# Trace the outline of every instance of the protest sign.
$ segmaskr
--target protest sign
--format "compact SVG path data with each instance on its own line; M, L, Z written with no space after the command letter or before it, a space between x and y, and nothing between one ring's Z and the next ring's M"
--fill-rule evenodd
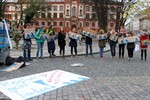
M30 39L35 38L35 28L30 28L28 29L24 29L25 37L25 39Z
M117 36L115 35L117 34L111 34L109 39L115 42L116 42L119 37Z
M131 37L126 37L125 39L126 43L137 42L139 42L139 38L136 36L129 36Z

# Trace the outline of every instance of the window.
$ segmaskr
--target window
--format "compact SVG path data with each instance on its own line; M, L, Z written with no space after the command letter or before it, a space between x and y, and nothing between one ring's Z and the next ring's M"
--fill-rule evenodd
M36 22L36 25L39 26L39 22Z
M54 22L54 26L57 26L57 22Z
M69 15L69 10L67 8L67 15Z
M79 26L80 27L82 27L82 23L80 21Z
M86 22L86 27L89 27L89 22Z
M43 13L41 14L42 18L45 18L45 13Z
M53 6L53 11L57 11L57 6Z
M63 26L63 22L60 22L60 26Z
M69 26L69 22L67 22L66 25L67 29Z
M90 6L86 6L85 10L88 11L90 11Z
M88 13L86 13L86 18L90 18L90 14Z
M80 15L82 15L82 10L80 8Z
M59 16L59 18L63 18L63 13L60 13Z
M63 5L62 7L61 5L59 10L62 11L64 10Z
M16 13L15 15L15 19L18 19L18 14Z
M110 23L110 27L114 27L114 23Z
M96 18L96 14L94 12L92 15L92 19L95 19Z
M72 16L76 16L76 7L73 7L72 10Z
M70 2L70 0L66 0L66 2Z
M42 25L45 25L45 22L42 22Z
M95 27L95 22L92 22L92 27Z
M51 13L48 13L48 18L51 18Z
M52 25L51 24L51 22L48 22L48 26Z
M57 13L54 13L54 18L57 18Z

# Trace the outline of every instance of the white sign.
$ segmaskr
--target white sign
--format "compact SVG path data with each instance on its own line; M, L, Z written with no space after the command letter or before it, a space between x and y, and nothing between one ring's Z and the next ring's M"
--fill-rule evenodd
M60 70L55 70L53 71L52 71L36 74L28 76L18 78L4 81L0 82L0 91L6 95L13 100L23 100L31 98L35 96L41 95L41 94L52 91L53 90L57 89L61 87L73 84L90 79L88 77L79 75L64 71Z

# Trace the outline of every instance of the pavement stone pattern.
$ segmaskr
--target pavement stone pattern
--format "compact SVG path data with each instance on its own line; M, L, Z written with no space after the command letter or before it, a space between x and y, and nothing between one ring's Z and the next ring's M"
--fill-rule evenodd
M48 58L43 59L45 60L39 59L35 59L31 63L31 65L25 67L8 73L6 72L0 72L0 81L6 80L10 79L29 75L43 72L50 71L58 69L63 70L74 73L86 76L91 78L89 80L72 85L60 88L51 92L46 93L29 99L27 100L150 100L150 54L149 56L150 49L148 49L148 56L147 61L141 61L140 58L140 51L134 53L134 55L133 60L128 60L127 57L127 51L125 51L125 57L120 59L119 60L118 53L118 46L117 49L117 54L116 58L111 58L110 53L111 52L105 52L104 54L104 58L100 58L98 54L94 54L94 57L88 56L89 57L82 56L72 57L74 58L69 57L65 57L65 59L61 58L62 57ZM70 65L74 63L84 63L85 67L71 67ZM8 97L1 93L0 94L0 100L10 100Z

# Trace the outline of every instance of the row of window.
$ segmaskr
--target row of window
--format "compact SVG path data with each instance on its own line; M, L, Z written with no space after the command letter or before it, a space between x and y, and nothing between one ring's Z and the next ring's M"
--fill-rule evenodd
M52 23L54 27L55 26L62 26L63 27L64 26L64 22L48 22L42 21L40 25L40 22L37 21L36 24L38 27L39 25L50 26ZM86 22L85 25L85 27L90 27L90 23L91 23L91 26L94 27L96 26L96 23L95 22ZM65 26L67 27L70 27L70 23L68 22L67 21ZM79 22L78 26L81 27L83 27L83 23L81 22Z

